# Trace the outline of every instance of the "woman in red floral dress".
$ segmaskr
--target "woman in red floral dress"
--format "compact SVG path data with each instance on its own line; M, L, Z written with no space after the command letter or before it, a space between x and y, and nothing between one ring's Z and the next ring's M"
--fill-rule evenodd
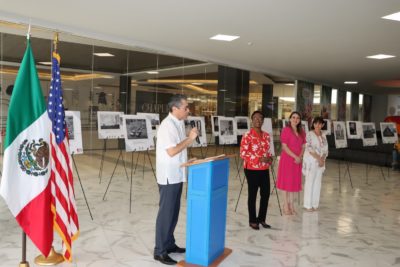
M271 226L266 223L266 217L268 205L270 188L269 167L272 161L271 155L269 151L270 145L270 137L268 133L261 130L264 118L264 115L259 111L255 111L251 116L253 128L242 137L240 149L240 155L243 159L244 170L248 185L248 202L249 224L252 229L259 230L259 223L265 228L271 228ZM258 189L260 187L260 203L258 216L256 216L256 201Z

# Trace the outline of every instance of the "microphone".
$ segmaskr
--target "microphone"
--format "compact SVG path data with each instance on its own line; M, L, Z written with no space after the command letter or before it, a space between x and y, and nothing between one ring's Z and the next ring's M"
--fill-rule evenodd
M191 120L190 122L191 128L197 128L195 124L195 121ZM199 145L200 144L200 140L198 134L196 137L196 141Z

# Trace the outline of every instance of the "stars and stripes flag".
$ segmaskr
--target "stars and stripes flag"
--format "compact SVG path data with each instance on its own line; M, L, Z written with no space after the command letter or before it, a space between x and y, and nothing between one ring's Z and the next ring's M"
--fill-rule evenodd
M50 178L52 197L52 203L51 208L54 215L54 227L59 234L63 242L63 255L66 260L71 261L72 257L71 253L72 241L76 239L79 233L78 217L74 195L74 191L72 165L72 160L69 151L68 136L68 132L66 128L65 115L63 103L60 69L60 55L55 51L52 57L52 75L47 109L48 115L52 123L52 128L50 140L51 162L51 167Z

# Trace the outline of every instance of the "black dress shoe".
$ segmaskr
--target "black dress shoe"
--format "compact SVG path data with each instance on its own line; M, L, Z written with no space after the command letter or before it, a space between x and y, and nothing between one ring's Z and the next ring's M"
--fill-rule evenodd
M163 255L154 255L154 259L161 262L162 263L168 265L176 265L177 263L178 262L174 260L167 254Z
M260 222L261 225L265 228L269 229L272 227L264 222Z
M172 248L168 249L167 250L168 255L170 253L185 253L186 249L185 248L181 248L176 245Z
M258 223L249 223L249 225L252 229L257 230L259 230L260 229Z

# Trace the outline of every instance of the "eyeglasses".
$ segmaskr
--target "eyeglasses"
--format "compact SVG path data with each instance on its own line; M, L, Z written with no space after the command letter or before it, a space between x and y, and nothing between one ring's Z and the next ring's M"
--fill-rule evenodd
M184 110L189 110L189 108L186 104L186 106L182 106L178 108Z

